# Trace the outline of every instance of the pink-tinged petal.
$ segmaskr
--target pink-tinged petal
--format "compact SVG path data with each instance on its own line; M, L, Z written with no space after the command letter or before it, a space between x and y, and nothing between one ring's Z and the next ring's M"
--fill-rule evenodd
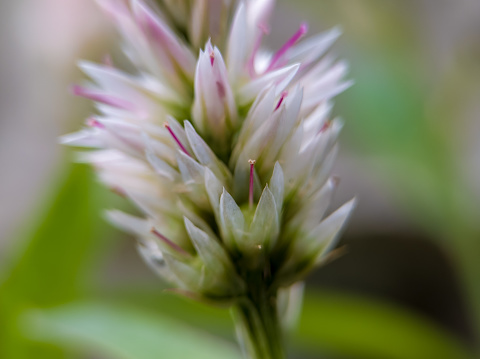
M263 37L263 36L268 34L269 33L269 29L267 25L265 24L259 24L259 27L260 31L259 31L255 40L254 46L251 52L250 56L248 60L247 67L248 72L251 78L255 78L257 74L256 70L256 66L255 66L257 58L257 54L260 48Z
M274 85L276 86L276 94L278 95L282 93L294 77L299 68L300 64L297 64L269 72L248 83L239 89L238 94L238 100L240 107L248 104L255 99L260 92L267 87Z
M149 37L158 44L161 49L168 52L171 58L171 60L177 63L185 74L191 77L193 77L195 65L195 60L193 55L191 52L161 19L150 9L146 5L143 1L137 0L132 0L132 9L137 22Z
M191 155L179 139L175 133L171 128L168 123L169 122L165 122L164 125L176 143L185 154L191 157Z
M208 26L205 25L205 20L208 18L207 13L209 0L195 0L192 5L191 18L189 22L189 37L191 41L194 48L200 48L208 36L207 29L208 31Z
M308 27L306 23L303 23L297 31L279 50L274 54L270 63L267 69L267 72L277 68L280 61L284 55L294 44L298 42L298 40L306 34L308 30Z
M247 22L248 30L245 35L248 39L247 43L252 46L260 33L262 33L265 28L268 28L269 21L275 5L275 0L249 0L247 3Z
M323 101L326 101L337 95L353 85L353 81L345 81L343 80L348 70L348 65L342 61L320 74L316 71L316 77L313 81L305 83L305 91L306 95L302 111L306 115L319 104ZM311 73L307 73L308 77Z
M218 140L224 141L226 132L227 125L232 128L236 126L237 122L237 107L235 103L233 92L229 83L228 78L227 70L221 54L217 47L212 47L210 40L205 47L205 51L200 50L195 77L195 97L192 112L193 120L201 133L205 134L207 130L211 132L212 136Z
M129 99L141 108L147 108L158 107L158 104L152 103L158 101L179 104L183 104L182 100L174 91L155 79L146 75L140 76L134 76L115 68L86 61L79 61L78 65L84 73L90 77L104 90L110 93L115 93L120 97ZM151 100L150 97L155 97L154 101Z
M286 55L289 62L301 62L303 67L309 66L320 58L329 49L342 33L341 29L339 27L335 27L325 32L315 35L306 39L289 49Z
M75 84L72 88L72 92L74 95L83 97L98 102L114 107L133 112L136 110L136 107L130 102L120 98L116 97L97 91L86 88Z
M244 3L240 3L236 12L231 29L227 45L227 65L229 78L232 84L235 84L239 76L244 70L245 63L247 52L247 41L245 34L247 30L247 24L245 4Z

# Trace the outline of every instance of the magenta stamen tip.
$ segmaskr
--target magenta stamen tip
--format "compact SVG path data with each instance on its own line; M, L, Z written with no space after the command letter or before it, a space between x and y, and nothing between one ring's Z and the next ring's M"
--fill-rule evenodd
M304 22L300 25L299 32L302 36L303 35L307 33L308 31L308 23Z
M71 93L76 96L83 96L83 95L85 92L85 88L79 85L72 85L70 88Z
M105 127L105 125L101 123L101 122L96 119L92 117L92 118L87 119L86 124L90 127L94 127L104 129Z
M210 55L210 61L212 67L214 65L215 55L213 50L211 51L209 57Z

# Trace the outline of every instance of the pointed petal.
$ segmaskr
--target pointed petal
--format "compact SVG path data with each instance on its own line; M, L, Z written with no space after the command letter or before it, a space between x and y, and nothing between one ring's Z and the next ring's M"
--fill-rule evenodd
M279 220L274 197L268 186L266 186L258 203L252 223L250 233L250 240L256 244L256 245L272 249L276 242L279 231Z
M59 139L59 143L71 146L83 147L87 147L98 148L103 147L103 142L97 135L96 137L97 132L92 129L84 129L84 130L61 136Z
M130 215L121 211L117 210L110 210L106 211L105 215L108 221L112 223L116 227L133 235L142 236L148 234L150 230L151 226L149 222L145 219Z
M233 267L227 253L215 239L210 237L208 234L197 227L186 217L184 217L184 222L186 230L198 254L206 266L210 267L214 270L224 268L232 269Z
M245 233L245 220L243 214L233 197L224 189L220 199L220 214L221 226L226 240L226 244L230 249L234 249L238 248L238 244L240 244Z
M193 77L195 62L195 58L189 49L182 42L160 18L140 0L131 0L133 12L137 22L139 23L149 37L159 46L161 51L165 51L169 53L171 58L175 60L187 76Z
M313 249L318 253L320 257L323 256L330 251L334 247L339 236L340 231L345 224L352 212L356 204L356 200L352 199L334 212L324 220L314 229L310 233L308 237L314 241Z
M271 191L275 200L277 210L280 214L282 207L283 203L284 189L284 178L283 171L279 163L277 161L275 164L273 173L269 183L270 185Z
M195 156L201 164L207 167L222 181L228 180L231 176L229 171L223 163L218 159L214 153L206 143L197 133L190 122L186 120L184 124L186 135L188 139L189 144Z
M212 208L216 218L217 222L220 223L220 198L222 194L223 189L223 185L209 168L205 168L205 188Z
M180 285L182 284L178 280L173 274L167 266L163 255L161 251L155 243L151 241L147 240L142 240L138 243L137 248L138 252L146 263L153 271L155 273L168 282L172 284Z
M176 278L179 283L181 288L187 289L194 292L198 292L202 290L202 275L201 271L188 262L184 262L177 259L171 255L167 253L163 253L164 258L167 265L169 269Z
M246 63L247 47L246 38L247 24L245 4L241 2L238 7L232 25L227 45L227 66L230 83L235 84L238 77L244 71L245 61Z
M260 77L250 82L239 89L238 96L238 101L240 106L244 106L252 102L259 93L266 87L272 85L276 85L276 89L277 95L283 91L293 78L298 70L300 65L298 63L290 66L271 71Z
M183 180L186 184L191 183L203 183L204 177L204 167L183 152L181 151L177 151L177 160L179 169Z

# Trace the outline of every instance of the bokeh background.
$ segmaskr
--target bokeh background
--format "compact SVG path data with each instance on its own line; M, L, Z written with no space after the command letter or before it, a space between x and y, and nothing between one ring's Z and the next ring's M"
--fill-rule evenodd
M360 202L339 245L344 247L343 255L316 271L307 281L304 309L289 342L291 358L370 359L451 359L479 357L480 299L480 2L476 0L283 0L276 11L269 43L273 47L279 46L306 18L313 33L340 24L345 33L334 48L339 57L348 59L356 85L338 98L335 111L347 122L341 137L341 153L334 172L342 178L334 207L355 195ZM103 209L129 206L99 185L89 167L71 164L72 151L57 144L57 136L75 130L94 109L86 100L71 97L68 87L83 78L74 65L79 57L99 62L106 53L119 54L114 31L91 0L20 0L0 2L0 359L61 358L221 358L238 357L228 310L207 307L164 292L165 286L152 275L136 254L134 240L107 225L101 215Z

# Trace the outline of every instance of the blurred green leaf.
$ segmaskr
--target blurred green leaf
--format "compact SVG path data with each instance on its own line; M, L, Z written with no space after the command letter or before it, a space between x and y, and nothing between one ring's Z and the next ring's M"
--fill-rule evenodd
M234 338L234 333L231 316L227 309L206 305L185 297L169 292L163 291L160 281L158 286L141 287L137 286L133 287L127 286L106 291L99 290L96 297L103 301L117 305L125 305L145 309L152 313L156 313L160 315L168 314L177 320L201 328L209 333L230 339Z
M106 233L106 227L100 215L101 201L102 196L99 188L94 181L91 169L84 165L69 165L67 175L62 181L52 202L47 204L39 212L39 220L26 238L20 250L12 255L13 259L4 281L0 286L0 313L1 317L0 336L0 357L20 359L25 358L64 358L66 354L61 350L50 345L33 345L23 338L17 326L17 320L23 311L33 307L51 307L72 300L83 294L84 277L93 254Z
M307 348L317 353L329 351L337 355L350 355L355 358L404 359L455 359L472 358L467 349L454 337L428 320L400 307L370 299L350 295L346 293L335 293L323 291L307 291L304 305L298 327L293 338L293 343L297 347ZM146 308L153 313L172 316L177 320L199 327L217 335L232 338L232 324L226 310L213 308L160 291L135 289L135 293L127 288L109 293L104 297L110 303L127 303L133 306Z
M134 309L128 307L94 302L80 302L57 308L38 312L28 313L24 318L24 322L32 339L51 343L81 350L87 347L114 358L125 359L189 358L204 359L235 359L240 358L240 353L234 346L200 331L196 331L189 327L167 317Z
M318 350L327 350L337 354L350 355L356 358L360 357L386 359L424 359L428 358L443 359L461 359L474 357L456 339L428 321L403 309L383 303L337 293L319 292L315 294L307 294L295 339L301 344L311 349Z
M80 292L84 272L88 265L88 259L92 257L92 248L99 239L99 232L104 229L103 220L101 216L99 189L94 182L91 169L84 165L72 165L67 177L61 187L52 204L46 206L46 210L40 213L41 219L27 242L24 252L20 255L4 285L5 289L13 292L38 306L49 306L64 302L75 298Z

